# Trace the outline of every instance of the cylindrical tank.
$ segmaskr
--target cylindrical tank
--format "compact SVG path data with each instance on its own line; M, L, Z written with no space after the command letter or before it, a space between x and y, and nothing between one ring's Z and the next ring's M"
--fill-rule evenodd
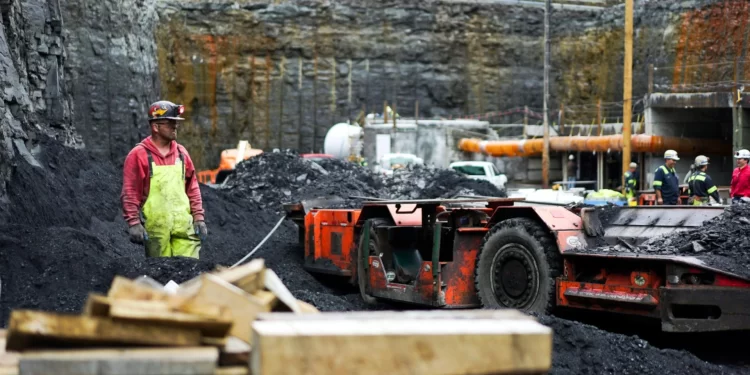
M361 137L362 129L358 126L345 123L339 123L330 128L327 133L324 142L324 153L331 155L339 159L347 159L351 154L358 155L361 151Z

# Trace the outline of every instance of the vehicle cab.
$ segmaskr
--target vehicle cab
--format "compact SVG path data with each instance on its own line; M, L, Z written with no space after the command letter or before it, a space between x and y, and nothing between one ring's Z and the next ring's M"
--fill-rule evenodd
M504 189L507 182L507 176L501 174L497 168L493 163L484 161L463 161L459 162L455 162L450 164L449 168L466 176L467 177L472 179L489 181L500 189Z

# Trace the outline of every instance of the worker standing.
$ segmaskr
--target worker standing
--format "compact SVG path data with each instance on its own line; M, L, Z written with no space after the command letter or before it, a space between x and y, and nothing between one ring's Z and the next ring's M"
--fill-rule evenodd
M730 187L730 196L732 200L732 203L738 203L744 197L750 197L750 168L748 168L748 163L750 160L750 151L743 149L736 152L734 157L737 159L737 168L734 169Z
M637 179L636 174L637 164L632 161L629 165L629 170L625 172L624 176L625 184L625 195L628 200L629 205L634 205L633 203L635 199L635 192L637 188Z
M664 155L665 164L656 169L654 177L653 188L655 189L657 198L657 204L662 205L677 205L679 197L679 181L674 167L679 158L676 151L672 150L667 150Z
M186 149L175 141L178 121L184 120L181 116L184 112L184 106L167 101L158 101L151 105L148 112L151 135L134 147L127 156L124 164L121 200L124 216L129 226L130 240L135 243L145 243L147 257L162 257L181 256L198 258L202 240L206 238L207 234L201 195L193 163Z
M577 174L577 165L574 159L574 155L571 154L567 163L567 170L568 190L569 190L575 187L575 183Z
M713 182L711 178L706 172L710 160L705 155L699 155L695 160L694 164L696 169L694 173L690 177L688 182L690 199L688 203L697 206L704 205L709 203L709 197L713 198L717 203L721 203L721 199L718 192L718 189Z

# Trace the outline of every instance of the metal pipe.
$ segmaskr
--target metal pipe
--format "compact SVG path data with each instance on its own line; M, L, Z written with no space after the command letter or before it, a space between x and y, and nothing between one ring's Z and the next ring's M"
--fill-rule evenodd
M661 153L669 149L673 149L679 153L692 154L724 154L731 151L731 144L721 140L690 138L670 137L636 134L630 136L631 144L631 152L656 153ZM543 139L521 140L489 141L470 138L464 138L459 141L459 149L468 152L481 153L492 156L526 157L542 155L543 149ZM579 151L596 152L623 151L623 140L622 135L604 136L550 137L550 150L559 151Z

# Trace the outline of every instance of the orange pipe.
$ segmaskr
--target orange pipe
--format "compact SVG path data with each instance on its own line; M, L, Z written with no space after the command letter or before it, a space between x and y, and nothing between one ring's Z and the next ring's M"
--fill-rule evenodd
M669 137L639 134L631 136L631 152L660 153L670 149L687 154L720 154L731 153L731 144L721 140ZM459 149L468 152L482 153L493 156L529 157L542 154L543 144L543 139L492 141L485 141L478 139L463 138L459 142ZM622 135L612 135L608 136L582 136L550 137L550 149L554 151L586 151L591 152L622 151L623 147Z

